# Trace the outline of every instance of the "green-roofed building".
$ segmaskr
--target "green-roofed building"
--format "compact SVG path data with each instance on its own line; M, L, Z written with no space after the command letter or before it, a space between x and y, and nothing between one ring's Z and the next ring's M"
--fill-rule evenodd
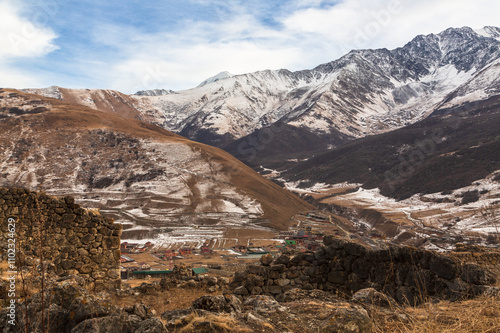
M192 268L192 271L194 275L203 274L208 273L208 269L204 267L201 267L197 268Z
M158 271L152 270L145 270L143 271L135 271L131 274L133 274L133 277L141 279L146 278L147 275L150 275L151 277L158 278L162 278L167 276L173 272L170 270L156 270Z

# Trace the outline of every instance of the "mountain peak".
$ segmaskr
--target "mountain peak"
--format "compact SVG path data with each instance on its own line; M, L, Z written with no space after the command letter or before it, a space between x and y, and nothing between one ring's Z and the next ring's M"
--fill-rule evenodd
M168 95L173 93L175 92L171 90L161 89L154 89L152 90L142 90L135 93L134 95L143 96L159 96Z
M197 86L199 87L215 82L229 78L234 76L234 75L226 71L222 71L224 72L221 72L216 75L205 80Z
M474 30L476 33L485 37L489 37L494 38L498 40L500 40L500 29L499 27L491 26L486 26L481 29L478 29Z

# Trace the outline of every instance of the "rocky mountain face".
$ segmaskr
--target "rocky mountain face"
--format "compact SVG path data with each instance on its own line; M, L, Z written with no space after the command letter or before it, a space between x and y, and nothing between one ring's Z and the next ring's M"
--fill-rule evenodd
M35 189L41 188L50 194L74 195L79 203L92 207L105 208L104 214L125 223L123 239L134 233L144 232L143 238L152 237L160 233L167 236L173 227L202 226L212 226L214 232L229 226L254 228L285 227L290 216L311 206L259 175L228 154L218 149L191 141L151 124L49 98L3 89L0 93L0 161L1 186L19 186Z

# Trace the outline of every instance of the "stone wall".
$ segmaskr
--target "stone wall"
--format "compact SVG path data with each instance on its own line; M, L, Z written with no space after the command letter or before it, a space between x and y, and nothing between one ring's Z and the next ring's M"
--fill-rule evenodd
M315 252L300 253L293 256L282 255L273 260L270 255L262 257L260 264L249 266L245 272L236 274L232 284L235 294L243 296L264 294L275 296L279 301L281 295L294 287L307 290L318 289L350 296L358 290L371 287L390 295L398 302L414 305L431 298L455 300L480 294L495 288L489 287L495 283L495 275L475 264L463 264L450 257L432 252L409 247L395 246L381 246L377 248L369 248L360 244L326 236L324 240L324 246Z
M15 223L16 255L17 265L26 266L33 265L41 257L50 262L49 272L58 276L79 275L85 279L90 289L117 288L121 287L120 272L120 238L122 230L121 224L115 224L113 220L102 216L96 211L85 209L76 204L72 197L58 198L23 189L11 188L0 188L0 248L6 258L8 239L11 235L8 224L14 219Z

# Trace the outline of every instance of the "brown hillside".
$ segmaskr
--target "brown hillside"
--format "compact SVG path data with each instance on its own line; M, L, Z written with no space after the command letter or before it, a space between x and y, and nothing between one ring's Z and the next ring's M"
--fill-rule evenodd
M104 112L59 100L20 92L16 90L2 89L0 93L0 155L4 161L0 170L2 185L40 186L49 190L55 189L88 194L106 192L112 192L121 197L127 194L127 200L135 194L140 194L136 199L148 192L168 191L190 178L195 179L194 186L198 188L190 194L191 200L181 195L174 199L165 194L162 199L179 212L190 213L211 212L224 213L229 201L243 210L252 208L251 200L262 207L261 219L269 219L268 227L285 228L290 217L298 212L311 209L310 205L261 176L224 151L192 141L151 124L120 116L116 113ZM197 201L190 212L184 203L175 205L188 200ZM134 115L132 110L121 109L120 114L130 117ZM176 160L178 150L186 151L185 156ZM238 193L247 201L241 203L234 193ZM121 200L116 196L105 200ZM152 210L143 210L146 214Z

